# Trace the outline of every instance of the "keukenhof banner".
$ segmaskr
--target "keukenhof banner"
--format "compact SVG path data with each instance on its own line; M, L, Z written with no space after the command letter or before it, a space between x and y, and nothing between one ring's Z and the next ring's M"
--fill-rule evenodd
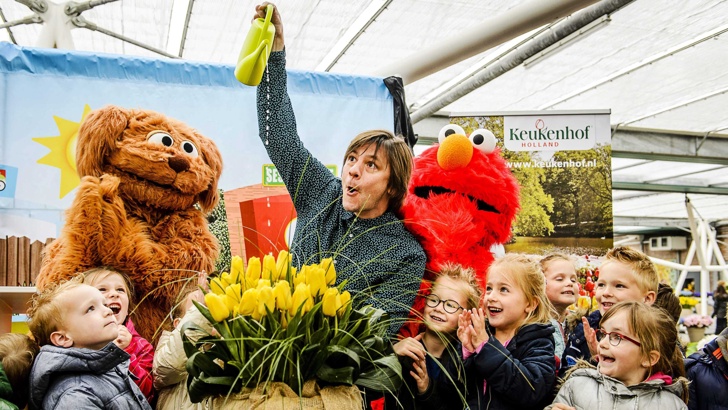
M584 112L548 112L488 114L451 117L451 122L460 125L468 132L482 127L494 133L508 165L521 186L521 207L513 228L513 241L505 246L505 250L541 254L556 251L584 256L601 256L612 246L613 232L611 162L611 134L608 110Z
M219 187L226 191L277 180L258 133L254 88L240 84L233 75L234 66L84 53L72 51L26 48L0 42L0 193L0 235L27 236L34 240L56 237L63 223L63 210L71 204L79 179L75 167L76 138L80 123L89 111L109 105L154 110L184 122L216 142L223 156L225 165ZM392 97L380 78L291 71L288 78L288 88L297 118L299 135L314 155L337 173L350 138L366 129L393 129Z

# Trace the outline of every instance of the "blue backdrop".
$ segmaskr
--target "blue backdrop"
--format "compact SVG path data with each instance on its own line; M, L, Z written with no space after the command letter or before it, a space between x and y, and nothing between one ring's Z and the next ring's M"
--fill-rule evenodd
M129 108L151 109L185 122L216 142L225 161L220 188L227 190L261 182L262 165L270 162L258 137L254 88L241 85L233 76L234 66L191 62L166 59L162 60L61 50L20 47L0 41L0 170L6 170L6 189L0 192L0 235L27 236L37 240L56 236L62 225L62 210L69 206L73 198L77 179L68 159L73 158L75 133L85 111L111 104ZM289 73L288 87L298 122L298 130L305 145L324 163L340 166L346 146L353 136L366 129L393 129L392 99L381 78L294 71Z

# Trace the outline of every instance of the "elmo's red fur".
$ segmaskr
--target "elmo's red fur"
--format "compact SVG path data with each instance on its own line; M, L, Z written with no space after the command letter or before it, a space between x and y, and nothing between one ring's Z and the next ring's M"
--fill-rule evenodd
M472 156L453 169L445 169L438 161L438 152L443 145L435 145L415 158L413 172L402 214L406 227L420 240L428 259L424 279L413 309L414 316L421 317L424 306L424 298L442 265L448 262L472 268L476 271L480 284L484 285L487 270L494 258L490 251L492 245L505 243L511 235L511 225L519 208L519 186L498 149L486 153L472 147ZM453 149L444 157L440 151L440 157L446 160L452 157L466 158L471 154L458 151L468 147L461 143L457 150ZM402 327L402 336L413 336L419 333L418 326L413 322Z
M66 220L60 236L47 249L38 280L39 289L96 266L106 265L127 273L136 289L132 299L137 305L132 317L141 336L154 343L167 316L187 278L194 277L200 270L211 271L218 253L217 241L209 231L204 213L212 210L218 202L217 184L222 170L222 158L214 143L185 124L155 112L109 106L91 112L80 127L77 145L77 170L82 179L71 207L66 211Z

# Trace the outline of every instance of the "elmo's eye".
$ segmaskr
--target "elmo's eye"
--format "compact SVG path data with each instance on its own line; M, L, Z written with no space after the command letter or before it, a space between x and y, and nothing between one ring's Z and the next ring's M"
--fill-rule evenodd
M469 138L472 142L473 146L485 154L493 152L496 146L496 139L493 133L486 129L478 129L470 134Z
M446 125L440 130L438 138L439 143L442 144L447 137L454 134L459 134L465 136L465 132L461 126L453 124Z
M162 131L152 131L148 136L148 142L162 145L167 147L171 147L174 143L174 139L167 133Z
M195 158L199 156L198 151L196 146L192 142L188 141L184 141L181 143L181 147L184 152L193 158Z

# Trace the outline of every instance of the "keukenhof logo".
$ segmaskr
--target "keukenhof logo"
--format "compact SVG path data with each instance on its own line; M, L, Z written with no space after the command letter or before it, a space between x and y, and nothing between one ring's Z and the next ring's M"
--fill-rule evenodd
M587 150L591 149L595 146L596 136L595 115L555 115L553 116L504 116L504 144L507 149L513 151L554 151Z
M7 185L6 182L6 175L7 173L5 169L0 169L0 191L4 191Z

